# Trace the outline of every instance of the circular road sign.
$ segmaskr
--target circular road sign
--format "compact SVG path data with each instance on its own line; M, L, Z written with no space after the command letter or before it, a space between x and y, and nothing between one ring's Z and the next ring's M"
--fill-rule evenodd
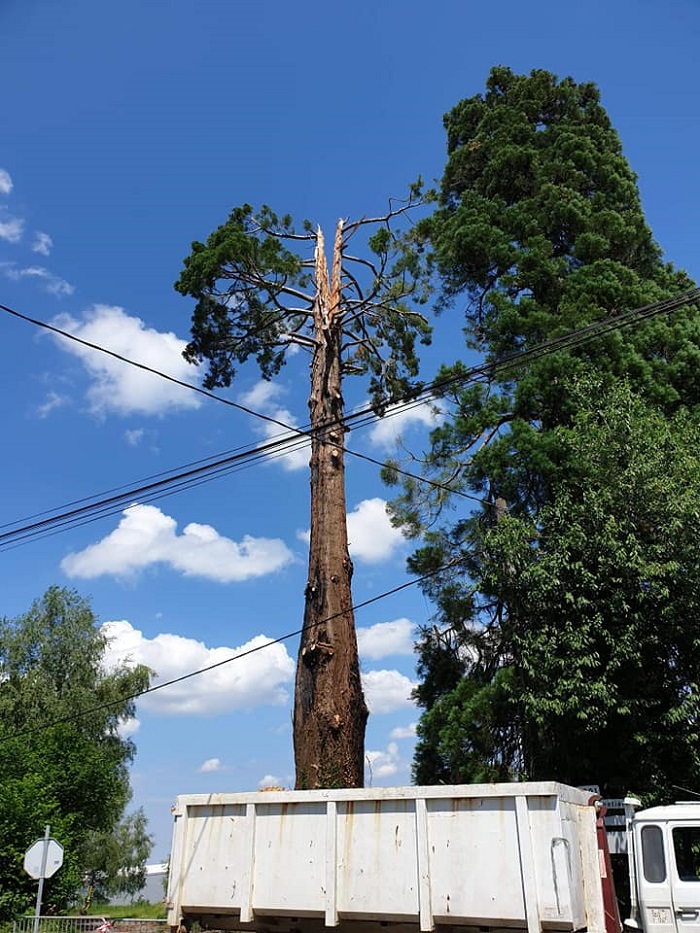
M25 853L24 862L24 869L32 878L37 879L42 878L42 865L44 850L46 846L46 858L43 877L48 879L62 866L64 849L53 837L38 839Z

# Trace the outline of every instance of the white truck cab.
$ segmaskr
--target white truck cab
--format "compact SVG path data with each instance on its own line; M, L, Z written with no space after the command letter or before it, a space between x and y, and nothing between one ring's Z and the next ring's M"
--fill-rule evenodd
M700 803L685 803L655 807L637 812L628 823L628 854L630 871L631 917L624 925L632 930L640 929L647 933L700 933Z

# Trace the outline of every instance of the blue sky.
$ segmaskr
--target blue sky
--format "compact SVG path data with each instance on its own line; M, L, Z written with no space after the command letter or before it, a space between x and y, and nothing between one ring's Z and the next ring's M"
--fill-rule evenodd
M4 76L0 162L0 302L181 379L196 383L200 375L179 358L188 336L191 304L172 289L191 241L205 236L244 200L331 227L337 218L378 214L420 174L430 182L441 174L445 150L441 115L461 99L482 91L490 66L502 63L522 72L537 67L597 83L638 178L648 219L669 260L700 277L695 228L700 207L698 50L700 11L698 2L619 0L583 4L500 2L360 0L351 5L211 0L105 4L84 0L4 0L0 5L0 44ZM251 466L197 487L1 553L3 616L17 616L52 583L78 588L113 635L113 657L142 659L167 680L298 629L301 621L308 521L308 480L303 455ZM0 364L5 442L0 514L7 523L264 439L264 426L244 414L56 338L5 313L0 318ZM296 637L139 702L136 722L128 724L139 751L131 774L136 804L145 807L156 842L154 861L169 852L170 808L177 793L254 789L262 783L293 784L290 708ZM408 783L416 710L408 699L415 672L411 635L432 610L414 586L359 611L356 619L371 715L367 734L368 780L376 784ZM383 504L388 495L371 463L348 463L348 505L356 603L406 583L405 560L411 546L387 526ZM306 423L306 369L294 358L273 384L264 385L250 366L223 395L289 422ZM348 445L379 459L391 452L397 430L408 448L421 449L429 416L418 413L350 434ZM455 356L461 323L455 313L437 322L435 345L425 357L425 377ZM347 390L349 404L362 403L363 388Z

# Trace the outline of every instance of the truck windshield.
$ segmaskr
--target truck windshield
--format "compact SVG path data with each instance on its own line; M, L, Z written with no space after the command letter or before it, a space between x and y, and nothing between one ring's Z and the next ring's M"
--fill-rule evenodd
M694 882L700 881L700 827L686 826L688 827L674 827L672 831L673 845L677 871L680 880Z

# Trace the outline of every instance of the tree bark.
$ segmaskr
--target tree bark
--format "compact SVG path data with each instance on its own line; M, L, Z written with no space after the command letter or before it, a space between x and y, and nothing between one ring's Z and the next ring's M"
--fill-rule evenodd
M322 233L319 228L316 254L315 347L311 369L310 420L312 432L311 455L311 530L303 628L297 662L294 717L294 745L297 789L324 787L362 787L364 780L364 738L368 713L361 686L351 587L353 568L348 549L345 494L344 439L341 357L341 258L342 220L336 230L330 283Z

